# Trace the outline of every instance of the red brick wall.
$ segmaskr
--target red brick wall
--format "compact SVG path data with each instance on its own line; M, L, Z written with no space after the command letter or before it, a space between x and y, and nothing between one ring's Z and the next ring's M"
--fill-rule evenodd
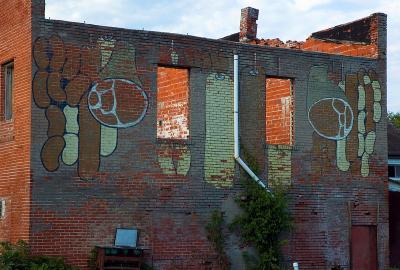
M241 187L237 178L233 179L231 186L216 186L225 179L217 175L214 183L206 182L207 160L218 156L218 152L207 157L206 146L213 139L212 145L232 143L233 128L226 116L233 114L232 97L233 51L240 47L241 94L240 109L243 150L249 145L252 153L269 174L272 157L287 161L289 169L283 172L291 182L290 199L295 226L285 258L289 264L299 260L301 269L330 269L335 262L345 266L349 261L348 242L348 202L352 202L351 222L357 225L378 223L379 264L382 270L388 265L386 184L383 180L386 174L386 121L376 122L376 147L370 158L370 173L366 178L360 175L361 159L355 154L358 149L357 130L349 136L347 151L353 166L346 171L339 171L337 164L342 164L344 155L338 156L336 143L317 134L307 119L308 112L305 97L313 97L307 104L311 105L323 98L342 99L348 102L356 113L358 99L354 94L357 90L358 76L364 85L364 68L378 71L384 102L386 95L384 66L379 66L375 59L366 62L349 57L342 58L345 74L350 73L345 85L349 91L343 92L331 78L339 78L342 73L341 65L331 61L333 56L252 46L250 51L248 45L161 33L98 27L92 25L46 20L39 24L40 32L34 32L35 38L52 39L52 48L61 48L51 57L66 60L64 77L68 79L72 69L76 80L59 80L68 89L71 84L82 85L80 113L86 121L92 117L85 103L89 100L83 95L98 85L97 91L111 87L103 80L109 78L126 82L115 89L117 97L122 93L137 93L128 97L138 102L131 103L123 101L118 108L123 112L142 112L144 99L140 88L145 92L149 106L143 118L131 127L119 127L116 134L102 124L101 131L109 132L103 138L79 121L81 146L97 153L96 161L99 166L82 172L90 173L91 177L80 177L83 158L68 165L58 148L49 148L59 167L50 171L40 153L48 138L49 125L45 110L38 100L32 103L32 120L31 171L32 183L31 244L35 253L64 256L69 263L84 268L90 250L96 245L112 245L116 227L135 227L140 230L139 245L148 247L146 262L154 264L156 269L217 269L215 253L206 236L205 227L210 221L211 210L222 210L232 217L235 212L229 200L236 196ZM157 140L157 115L158 77L161 82L156 66L190 67L190 131L191 137L189 143L176 143L172 140ZM265 120L265 75L292 78L296 82L297 116L300 120L296 132L296 147L274 147L276 155L268 154L268 163L264 164ZM310 83L306 79L316 66L328 67L332 76L319 72ZM329 114L329 107L320 109L328 116L321 126L335 127L338 119ZM230 173L229 160L224 158L216 167L223 173ZM254 51L257 51L257 64L266 68L254 76ZM210 105L208 93L218 93L218 107ZM101 147L108 144L116 147L111 154L101 155ZM225 128L208 120L213 117L227 119ZM236 251L242 247L229 243L231 255L239 258ZM128 79L136 85L132 92L126 91ZM45 52L38 42L33 51ZM206 137L211 128L219 136ZM273 59L279 59L279 67L275 69ZM172 99L180 99L173 89ZM52 103L62 109L62 102ZM382 101L383 119L386 104ZM44 54L42 60L48 60L49 54ZM374 98L369 89L368 100ZM108 118L103 121L108 124L113 121ZM60 115L54 118L63 120L64 116ZM69 155L75 153L68 146ZM44 72L57 73L58 69ZM102 50L100 57L96 49ZM229 108L221 113L217 110ZM41 68L35 65L35 72Z
M308 38L305 42L301 44L300 49L308 51L315 51L336 54L350 56L367 57L371 57L378 58L378 16L373 16L370 23L369 28L370 41L368 44L359 42L342 41L336 40L334 41L317 39L312 37Z
M28 240L29 230L30 184L30 127L31 103L30 104L31 93L31 1L23 0L0 0L0 65L13 60L14 62L13 116L11 121L0 120L0 197L6 199L6 209L5 218L0 221L0 240L5 240L14 242L20 239ZM4 87L4 80L0 77L1 91L3 99Z
M302 44L301 49L308 51L315 51L335 54L351 56L370 57L377 57L378 53L378 48L376 44L362 44L346 42L334 42L316 39L314 38L308 38L304 44Z
M290 79L268 78L266 80L266 140L268 144L276 144L291 145L293 142L293 120L292 122L293 112L292 83Z
M312 36L315 34L317 35L321 33L315 33L304 41L293 41L289 40L285 42L281 41L279 38L269 39L265 39L239 40L242 42L247 42L251 44L255 44L265 46L309 51L322 52L332 54L351 56L365 57L378 58L379 51L378 50L378 29L379 23L377 14L370 15L370 17L341 26L337 26L326 30L322 30L321 32L329 32L334 38L319 38ZM339 34L342 30L341 34L352 31L356 32L361 31L365 31L368 27L368 37L364 37L367 41L360 42L356 39L361 37L355 37L355 40L342 38L345 40L340 39L340 37L335 36L335 32ZM338 30L337 28L347 26L347 29L343 29ZM360 30L360 27L365 29Z
M288 41L285 43L278 38L272 39L262 39L249 41L248 43L253 44L272 47L277 47L289 49L295 49L307 51L311 51L328 53L333 54L350 56L369 57L378 58L378 47L376 42L377 41L373 39L371 44L365 44L347 41L334 40L336 41L325 40L309 37L305 42L301 41Z
M189 76L188 69L163 67L158 67L157 74L157 137L163 139L187 139L189 134L188 123L188 118Z

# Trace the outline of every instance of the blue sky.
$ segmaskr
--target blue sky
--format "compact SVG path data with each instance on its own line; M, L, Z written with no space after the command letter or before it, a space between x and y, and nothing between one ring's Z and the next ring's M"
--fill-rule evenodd
M46 0L46 17L56 19L127 28L179 33L214 38L219 38L237 32L239 27L240 9L247 6L257 7L260 11L258 23L258 37L267 38L273 38L277 37L284 41L289 40L304 40L313 32L361 18L376 12L382 12L388 14L388 111L400 112L400 15L400 0L251 0L153 0L149 1L137 0Z

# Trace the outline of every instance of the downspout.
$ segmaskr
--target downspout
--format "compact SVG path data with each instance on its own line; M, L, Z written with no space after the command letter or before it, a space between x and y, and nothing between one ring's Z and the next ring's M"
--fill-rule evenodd
M240 154L239 147L240 143L239 142L239 57L235 53L234 58L234 158L244 170L248 173L251 178L259 184L263 188L267 190L265 191L272 192L249 167L240 157L239 152Z

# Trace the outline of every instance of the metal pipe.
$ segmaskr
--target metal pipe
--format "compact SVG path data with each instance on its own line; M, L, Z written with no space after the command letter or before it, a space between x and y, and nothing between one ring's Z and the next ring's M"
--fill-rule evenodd
M238 55L234 55L234 158L236 159L240 158L239 155L239 115L238 117L239 109L239 67L238 63L239 59Z
M247 173L255 180L258 184L269 192L271 192L267 187L248 166L239 156L236 160Z
M240 146L239 139L239 56L235 54L234 57L234 158L243 169L248 173L250 177L258 183L262 188L266 189L266 191L271 192L271 191L260 179L251 169L240 157L239 152L239 144Z

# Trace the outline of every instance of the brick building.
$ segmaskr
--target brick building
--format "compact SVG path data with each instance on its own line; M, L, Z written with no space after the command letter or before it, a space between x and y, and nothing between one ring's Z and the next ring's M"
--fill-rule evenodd
M234 84L239 84L239 123L241 150L245 149L257 160L263 182L287 184L290 194L290 206L295 225L284 252L287 263L299 262L301 269L330 269L335 265L356 269L385 269L389 265L386 112L386 15L378 13L359 20L314 33L304 42L257 39L258 9L243 8L239 33L217 40L175 34L123 29L44 19L44 0L0 0L1 121L0 126L0 192L1 203L0 239L14 242L21 238L29 242L34 253L64 256L69 263L84 268L91 249L96 245L112 245L116 227L135 227L140 231L139 244L150 248L145 259L157 269L217 269L215 252L206 237L205 227L213 210L220 209L228 216L235 211L232 201L241 189L238 177L240 169L234 158ZM240 247L231 242L227 252L232 258L239 257ZM234 54L239 58L239 77L234 82Z

